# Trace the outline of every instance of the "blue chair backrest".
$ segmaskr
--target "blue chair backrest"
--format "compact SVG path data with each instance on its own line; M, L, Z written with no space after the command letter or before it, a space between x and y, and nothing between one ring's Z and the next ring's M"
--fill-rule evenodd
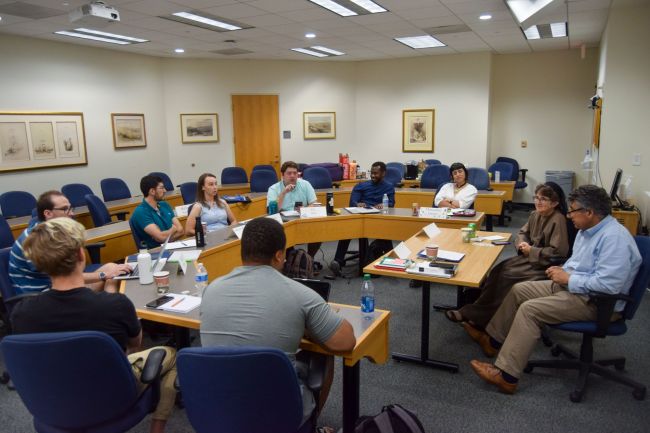
M311 184L314 189L332 188L332 180L330 174L328 170L322 167L307 167L303 173L303 179L307 181Z
M516 181L519 179L519 166L518 161L512 158L506 157L498 157L495 162L504 162L512 164L513 168L511 176L511 178L507 179L506 179L502 176L500 177L504 180L509 180Z
M302 399L295 369L286 355L277 348L243 347L193 347L180 350L177 356L177 367L180 386L188 418L196 432L201 433L228 432L233 433L297 432L302 420Z
M10 298L16 295L15 290L9 278L9 262L11 250L11 247L6 247L1 249L0 250L0 296L5 300ZM6 307L10 317L10 303Z
M343 166L337 163L314 163L309 165L303 169L306 169L312 167L321 167L327 169L333 182L335 182L343 180Z
M632 319L640 304L643 296L650 283L650 237L642 236L635 236L636 243L642 258L641 264L636 276L630 289L629 294L634 300L634 302L627 302L623 312L623 317L627 320Z
M387 167L386 173L384 179L386 182L390 183L394 186L401 182L402 180L402 172L399 171L399 169L392 167Z
M401 173L402 177L404 176L406 169L405 164L404 164L400 162L389 162L386 164L387 168L392 168L390 167L397 169Z
M22 191L8 191L0 195L0 209L4 217L7 218L18 217L30 215L32 211L36 206L37 202L34 196L28 192Z
M252 170L252 172L259 170L270 170L275 172L275 168L271 165L265 164L261 164L259 165L255 165Z
M166 173L162 172L152 172L148 175L160 177L162 179L164 186L167 191L172 191L175 189L173 183L170 178Z
M278 181L277 175L275 171L267 170L263 169L259 169L252 172L250 178L250 188L251 192L267 192L269 187Z
M498 171L500 172L500 180L506 180L510 181L512 180L514 168L512 164L505 162L495 162L488 168L488 172L492 174L492 180L495 180L496 178L495 172Z
M192 203L196 201L197 182L185 182L180 185L181 194L184 204Z
M469 183L479 190L486 190L490 188L489 176L487 171L483 168L475 167L469 167L468 170L468 183Z
M0 248L3 248L12 246L14 242L13 234L10 226L2 215L0 215Z
M99 424L123 415L138 398L138 391L131 367L123 351L113 338L106 334L93 331L10 335L4 338L1 343L7 369L22 400L29 411L39 423L57 427L56 432L69 431Z
M100 185L104 202L128 198L132 197L129 189L126 183L122 179L116 178L108 178L100 180Z
M438 189L442 185L451 181L451 178L449 170L449 166L442 164L436 164L427 166L422 175L420 183L421 188L433 188Z
M428 165L440 165L441 163L441 161L436 159L428 159L424 162Z
M100 227L109 223L112 222L110 215L106 206L102 200L97 196L93 194L86 194L84 197L84 202L88 209L91 215L92 220L95 227Z
M90 187L84 184L78 183L70 183L72 184L67 184L62 187L61 191L66 197L70 202L73 207L78 207L86 205L85 196L89 194L94 194Z
M234 166L236 167L227 167L222 170L221 177L221 184L229 184L248 183L248 177L245 170L241 167Z
M139 236L136 232L134 225L133 219L129 219L128 221L132 236L135 244L138 251L143 248L146 248L146 244Z

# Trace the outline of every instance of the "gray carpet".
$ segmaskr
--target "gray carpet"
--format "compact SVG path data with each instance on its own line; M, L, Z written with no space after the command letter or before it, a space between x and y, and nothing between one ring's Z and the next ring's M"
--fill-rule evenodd
M361 414L373 414L379 412L384 404L399 403L417 413L427 432L482 432L598 433L613 432L640 433L650 431L650 400L640 401L633 399L630 388L592 376L583 403L571 403L568 396L573 389L577 373L539 369L523 376L516 395L508 396L485 384L472 372L468 364L471 359L483 359L481 351L465 334L461 327L446 320L441 313L433 312L431 316L430 358L460 363L460 371L455 374L390 360L386 365L375 365L363 359L361 367ZM377 308L390 309L390 349L394 351L417 354L419 349L421 298L420 289L410 289L406 281L388 278L374 279ZM647 342L650 331L650 301L647 296L630 325L628 333L621 337L594 341L596 356L623 354L627 357L626 373L640 382L650 385L650 347ZM31 417L16 394L0 385L0 407L1 431L8 433L33 432ZM341 367L337 362L336 376L328 402L320 419L320 424L338 428L341 424ZM331 298L333 302L358 304L361 280L356 277L349 279L340 278L333 282ZM193 432L183 410L176 410L169 421L167 432ZM432 288L432 301L438 303L455 303L455 288L441 286ZM515 232L527 219L526 211L517 211L508 227L495 227L496 231ZM551 335L554 340L579 349L580 337L556 332ZM541 359L550 358L549 350L540 343L532 358ZM336 243L322 244L325 261L332 259ZM146 418L132 432L148 432L148 422ZM509 247L501 258L506 258L514 253Z

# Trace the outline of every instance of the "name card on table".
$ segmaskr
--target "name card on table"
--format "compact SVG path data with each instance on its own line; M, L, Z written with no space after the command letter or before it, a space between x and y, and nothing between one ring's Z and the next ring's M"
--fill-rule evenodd
M245 225L240 225L238 226L231 228L239 240L240 238L241 240L242 235Z
M406 260L409 256L411 253L410 249L408 248L404 242L400 242L394 249L395 254L399 257L398 258Z
M188 205L184 205L176 206L174 210L175 210L176 217L187 217L188 215L188 211L191 204L186 204Z
M449 216L446 208L423 207L420 207L419 213L419 217L433 218L438 219L445 219Z
M429 224L423 228L424 231L431 240L441 233L441 231L434 222Z
M275 220L281 224L283 224L283 221L280 213L276 213L274 214L265 216L268 218L274 219Z
M326 211L326 207L320 206L310 206L306 207L300 207L300 218L311 218L326 217L327 215Z

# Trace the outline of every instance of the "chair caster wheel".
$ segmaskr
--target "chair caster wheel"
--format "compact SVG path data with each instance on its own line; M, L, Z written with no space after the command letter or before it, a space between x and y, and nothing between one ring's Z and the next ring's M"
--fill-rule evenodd
M554 346L551 350L551 355L555 357L558 357L561 353L561 351L559 347L558 346Z
M625 367L625 361L623 361L614 364L614 368L619 371L623 371Z
M570 400L575 403L580 402L582 401L583 393L579 391L574 391L570 393Z
M646 395L646 389L645 387L642 389L635 389L633 392L633 397L637 400L644 400Z
M0 376L0 384L6 384L9 382L10 378L8 373L7 372L3 372Z
M533 367L528 365L524 368L524 372L527 373L531 373L533 371Z

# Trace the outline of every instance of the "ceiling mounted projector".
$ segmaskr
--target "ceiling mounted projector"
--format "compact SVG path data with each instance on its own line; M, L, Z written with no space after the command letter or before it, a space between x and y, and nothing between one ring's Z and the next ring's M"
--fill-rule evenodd
M69 17L70 22L77 24L82 24L89 27L102 27L114 22L120 22L120 17L119 12L114 8L105 4L104 2L99 1L84 5L70 12Z

